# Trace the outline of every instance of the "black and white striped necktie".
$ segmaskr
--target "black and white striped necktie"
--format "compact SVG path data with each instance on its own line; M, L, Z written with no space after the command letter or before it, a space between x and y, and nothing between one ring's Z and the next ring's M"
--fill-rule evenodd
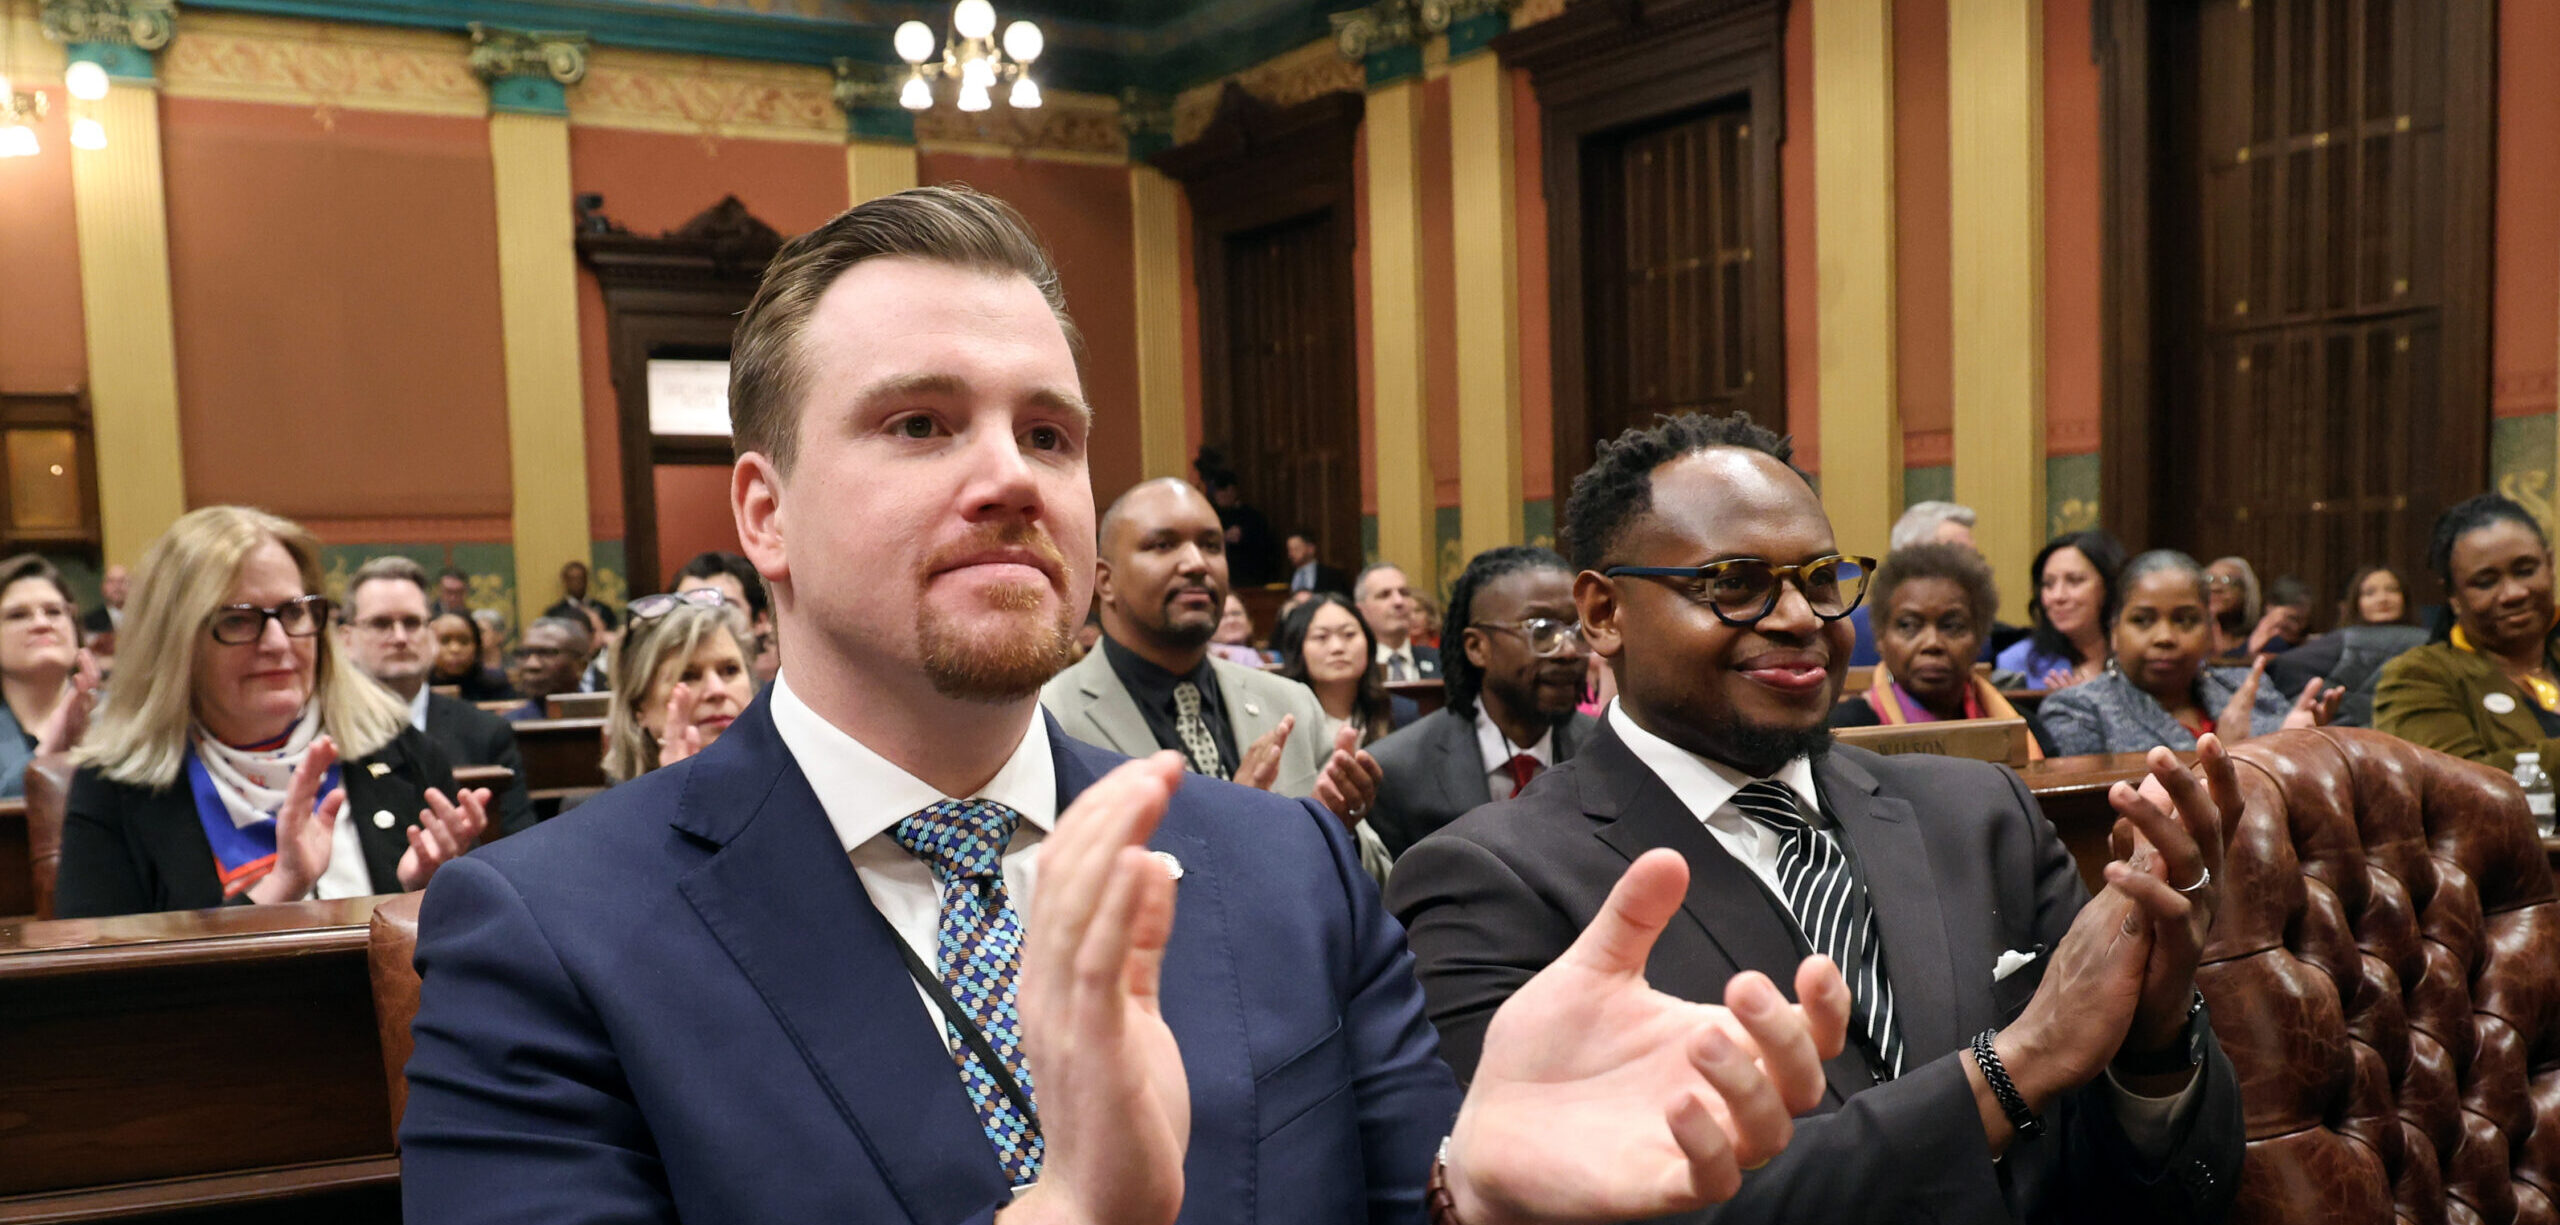
M1784 900L1811 949L1830 957L1838 966L1852 992L1851 1029L1864 1038L1880 1080L1896 1078L1903 1069L1903 1050L1890 984L1885 974L1879 929L1863 885L1858 881L1842 848L1804 818L1796 793L1784 784L1763 780L1744 785L1731 800L1739 811L1776 833L1781 839L1776 873Z

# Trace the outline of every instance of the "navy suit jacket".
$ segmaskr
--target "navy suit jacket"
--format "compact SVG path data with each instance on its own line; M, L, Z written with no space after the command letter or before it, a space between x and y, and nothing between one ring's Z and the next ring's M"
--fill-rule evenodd
M819 803L760 700L708 750L445 866L424 898L416 963L424 979L402 1136L405 1216L432 1222L985 1222L1009 1200L1007 1186L929 1014ZM1162 977L1164 1014L1180 1045L1193 1102L1182 1222L1420 1222L1431 1155L1454 1118L1459 1092L1437 1049L1400 926L1387 914L1340 823L1311 804L1186 775L1152 844L1185 866ZM1046 718L1063 806L1124 758L1069 740Z

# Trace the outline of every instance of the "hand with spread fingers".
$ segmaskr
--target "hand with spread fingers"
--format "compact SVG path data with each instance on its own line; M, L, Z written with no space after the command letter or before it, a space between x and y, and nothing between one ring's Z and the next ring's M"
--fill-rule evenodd
M1005 1225L1165 1225L1180 1212L1190 1120L1187 1073L1159 1005L1160 973L1175 907L1175 882L1145 848L1181 778L1181 755L1167 751L1120 766L1082 793L1060 818L1041 848L1039 887L1031 898L1017 998L1045 1148L1038 1186L997 1215Z
M2108 881L2138 901L2152 926L2153 948L2138 1009L2123 1049L2136 1054L2166 1050L2184 1030L2193 999L2193 976L2217 912L2228 835L2246 813L2235 765L2220 738L2208 733L2197 742L2201 779L2165 748L2154 749L2146 763L2151 773L2138 788L2118 782L2108 797L2120 815L2111 834L2117 861L2108 865Z
M429 788L424 794L429 806L420 813L419 824L405 830L410 846L397 865L398 880L405 891L422 889L441 865L470 851L488 823L486 812L492 793L487 788L458 791L457 801L448 801L440 789Z
M1368 814L1384 776L1383 770L1371 755L1360 748L1360 728L1348 723L1337 731L1332 751L1316 784L1314 798L1350 826L1355 826Z
M2260 655L2251 662L2247 675L2234 689L2221 711L2217 712L2214 724L2215 731L2227 742L2235 743L2245 739L2253 733L2253 719L2257 694L2263 682L2267 658Z
M66 752L78 745L85 735L104 678L91 653L84 649L77 652L75 669L68 682L69 690L44 722L37 735L36 753Z
M276 814L276 859L273 867L246 893L251 901L262 904L304 900L328 868L334 847L334 830L347 798L343 787L332 789L325 797L315 798L338 756L333 739L324 735L313 740L302 764L296 770Z
M2325 685L2323 680L2315 677L2306 684L2303 691L2287 714L2282 724L2284 729L2307 728L2325 726L2331 722L2347 691L2342 687Z
M678 683L672 689L663 713L662 731L658 739L660 767L671 766L698 753L705 747L701 731L696 722L697 708L705 695L704 691L686 683Z
M1245 749L1231 777L1231 781L1259 790L1269 790L1277 781L1280 759L1285 745L1295 726L1295 715L1286 715L1271 729Z
M1746 972L1729 981L1723 1007L1680 1000L1651 989L1642 973L1655 940L1681 905L1689 880L1686 864L1675 851L1656 849L1635 860L1575 944L1501 1006L1489 1025L1482 1059L1449 1141L1447 1175L1457 1219L1476 1225L1529 1221L1599 1223L1691 1210L1732 1197L1744 1171L1769 1161L1792 1137L1793 1117L1818 1105L1826 1089L1821 1061L1843 1048L1851 996L1836 967L1818 955L1802 963L1795 978L1799 1004L1790 1006L1764 975Z

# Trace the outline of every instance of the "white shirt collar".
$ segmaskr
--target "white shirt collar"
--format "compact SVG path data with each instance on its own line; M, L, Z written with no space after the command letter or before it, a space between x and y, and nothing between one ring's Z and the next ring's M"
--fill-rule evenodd
M1487 773L1508 775L1508 764L1512 757L1525 752L1535 758L1543 769L1554 766L1553 731L1549 728L1534 744L1523 746L1512 744L1485 712L1480 697L1474 723L1481 756Z
M1376 649L1375 661L1383 665L1392 659L1400 657L1411 666L1415 661L1411 641L1409 637L1403 645L1391 647L1381 643Z
M1730 810L1728 802L1742 786L1757 779L1726 764L1692 753L1641 728L1615 699L1606 713L1610 725L1634 755L1658 776L1700 821L1715 825L1721 813L1735 821L1747 820ZM1827 824L1808 757L1797 756L1781 767L1772 777L1797 793L1812 824L1818 827Z
M800 766L847 852L886 832L900 820L945 799L986 799L1005 805L1044 833L1053 828L1057 813L1057 783L1049 740L1037 715L1026 725L1009 759L983 788L966 797L950 797L894 764L826 720L795 695L784 676L777 676L770 690L772 716L777 733Z
M427 712L431 688L423 679L421 685L409 702L409 721L414 728L423 734L427 729Z

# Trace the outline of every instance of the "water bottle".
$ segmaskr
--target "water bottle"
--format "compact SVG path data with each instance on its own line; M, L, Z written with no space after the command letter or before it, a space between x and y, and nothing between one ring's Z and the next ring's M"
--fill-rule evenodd
M2540 765L2538 752L2518 753L2513 778L2524 791L2539 834L2545 838L2555 836L2555 794L2553 781Z

